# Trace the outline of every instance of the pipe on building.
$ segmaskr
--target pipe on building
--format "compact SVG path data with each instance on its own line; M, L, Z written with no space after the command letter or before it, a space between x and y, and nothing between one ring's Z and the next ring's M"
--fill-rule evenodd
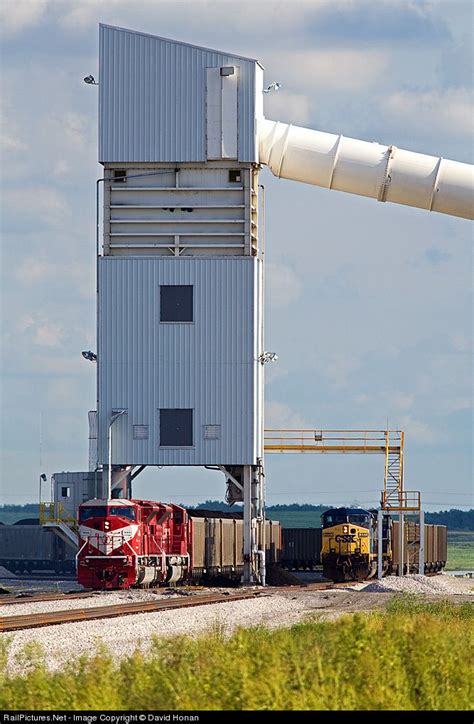
M259 161L270 168L273 174L279 177L386 201L470 219L474 219L474 169L472 165L400 149L394 146L386 146L264 119L259 122Z

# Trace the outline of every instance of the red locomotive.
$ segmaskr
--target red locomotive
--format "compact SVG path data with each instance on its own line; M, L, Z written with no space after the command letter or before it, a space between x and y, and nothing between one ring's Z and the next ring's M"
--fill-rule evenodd
M174 583L185 577L189 568L188 536L189 532L188 516L185 509L177 505L149 501L115 499L111 500L91 500L79 506L79 551L77 557L77 568L78 582L87 588L98 589L126 589L136 585L157 585L162 582Z
M213 579L240 580L244 567L243 546L243 524L242 513L225 513L213 511L187 510L178 505L150 501L117 499L107 500L94 499L79 505L79 551L77 555L77 568L78 582L88 589L126 589L132 586L148 586L194 580ZM278 562L281 548L281 528L277 521L265 520L265 559L267 566Z

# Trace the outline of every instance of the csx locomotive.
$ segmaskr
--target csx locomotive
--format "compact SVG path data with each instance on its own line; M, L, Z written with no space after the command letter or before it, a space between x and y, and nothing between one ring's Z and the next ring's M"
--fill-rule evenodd
M335 581L356 580L362 580L373 577L377 571L377 539L376 530L377 520L375 515L370 511L359 508L337 508L325 511L321 517L322 523L322 543L321 556L324 576ZM389 518L384 515L383 546L383 569L386 573L390 567L391 555L391 538L388 534L389 524Z
M342 507L325 511L321 517L322 523L322 535L321 558L324 576L335 581L362 580L374 577L377 572L378 541L377 530L377 511L358 508ZM404 534L406 543L403 563L401 563L399 553L399 523L387 513L382 518L382 575L397 573L402 565L404 573L419 573L418 548L420 532L418 523L405 521L405 530ZM424 573L438 572L445 566L447 558L447 526L426 524L424 528L425 552Z

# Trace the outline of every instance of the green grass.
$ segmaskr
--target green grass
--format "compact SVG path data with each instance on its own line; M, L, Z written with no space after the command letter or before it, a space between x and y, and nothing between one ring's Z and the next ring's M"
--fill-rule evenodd
M198 639L180 637L169 640L155 640L150 654L137 653L115 665L105 649L97 652L93 658L68 663L60 673L47 673L39 650L30 648L23 653L23 676L9 677L4 673L7 653L4 645L0 663L0 709L51 710L120 710L129 709L160 710L224 710L269 709L279 710L358 709L381 710L469 710L474 700L472 659L468 659L469 641L474 639L474 607L467 603L455 605L441 601L426 606L411 598L396 598L385 613L347 615L335 622L313 621L274 631L263 628L238 630L230 639L217 629Z
M446 570L470 570L474 569L474 531L448 531L448 557Z

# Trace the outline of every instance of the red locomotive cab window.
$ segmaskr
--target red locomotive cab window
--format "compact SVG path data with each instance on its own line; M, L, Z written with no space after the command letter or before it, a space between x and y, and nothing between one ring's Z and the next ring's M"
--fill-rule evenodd
M108 515L116 517L126 518L132 521L134 521L136 517L135 514L135 510L133 507L123 506L115 506L108 509Z
M88 506L79 508L79 518L80 522L84 522L90 519L95 518L102 518L106 516L106 508L102 506Z

